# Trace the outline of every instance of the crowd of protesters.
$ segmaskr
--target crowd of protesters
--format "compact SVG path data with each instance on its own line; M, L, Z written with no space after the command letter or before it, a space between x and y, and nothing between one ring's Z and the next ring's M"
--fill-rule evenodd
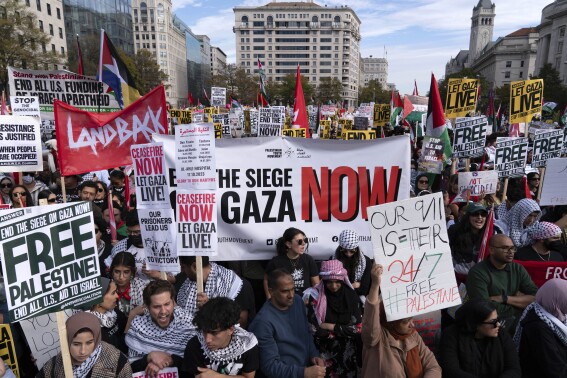
M515 260L554 262L567 261L567 206L540 207L537 200L541 187L539 171L527 167L525 177L509 178L506 191L500 182L497 192L459 200L458 177L460 171L494 169L487 155L469 160L465 165L454 164L438 175L417 171L422 139L412 140L411 197L443 192L449 241L457 281L467 289L464 304L454 311L443 310L441 328L434 355L425 344L411 318L388 322L379 293L384 267L373 261L371 251L361 251L357 230L346 229L339 235L337 247L326 261L316 261L308 254L309 238L298 228L283 228L271 261L217 263L203 257L203 292L197 290L196 258L181 257L179 270L165 274L147 269L133 187L133 174L125 167L65 177L63 181L46 166L43 172L24 172L17 181L11 175L0 176L0 187L3 203L19 208L64 202L89 201L93 204L94 225L104 293L101 302L67 319L67 335L74 377L127 377L140 370L154 378L164 368L177 367L180 377L209 377L227 375L248 377L567 377L567 281L555 278L538 288L524 267ZM11 324L15 340L19 340L20 377L63 377L63 359L60 353L43 366L35 366L25 347L26 341L17 323ZM10 323L4 295L2 309L4 323ZM478 258L489 232L486 259ZM261 273L251 278L242 273L250 268ZM9 368L0 364L0 376L10 376ZM487 139L487 147L495 144L496 132ZM110 231L111 216L116 226L115 238ZM494 224L488 225L489 213L494 212ZM405 133L398 126L390 134Z

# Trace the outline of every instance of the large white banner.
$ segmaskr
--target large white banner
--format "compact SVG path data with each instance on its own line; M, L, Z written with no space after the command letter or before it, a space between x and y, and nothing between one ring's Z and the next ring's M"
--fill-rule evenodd
M454 272L447 233L442 193L438 192L433 194L368 208L374 256L376 262L385 266L381 286L382 297L388 322L458 305L461 301Z
M547 165L544 176L544 180L542 184L542 192L540 201L540 205L544 206L567 205L567 180L567 158L555 158L547 161Z
M269 259L276 254L276 241L288 227L295 227L305 232L310 242L308 252L318 259L327 259L337 247L338 234L346 228L358 231L362 250L370 254L371 246L366 207L408 198L410 186L410 145L407 135L369 141L342 141L273 137L260 138L216 139L216 160L218 188L216 194L218 229L218 260L236 260ZM175 175L174 136L154 135L154 141L163 142L166 155L166 163L171 177Z

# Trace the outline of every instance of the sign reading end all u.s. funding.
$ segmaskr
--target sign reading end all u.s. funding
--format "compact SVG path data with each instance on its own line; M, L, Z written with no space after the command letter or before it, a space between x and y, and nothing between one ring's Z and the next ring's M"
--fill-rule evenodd
M100 272L92 212L92 204L88 202L75 203L7 210L0 212L0 247L8 307L11 320L17 321L42 314L59 311L66 308L84 307L100 302L102 295L100 283Z

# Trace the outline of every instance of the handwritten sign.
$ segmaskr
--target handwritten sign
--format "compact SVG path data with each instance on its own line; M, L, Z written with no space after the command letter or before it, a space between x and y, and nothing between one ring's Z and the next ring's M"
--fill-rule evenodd
M486 116L481 117L467 118L457 118L455 126L453 146L453 157L466 157L464 158L472 157L483 156L488 127L488 122Z
M536 131L533 147L532 168L545 167L548 159L554 158L558 158L561 156L561 152L563 145L563 130L544 130L546 129Z
M370 229L375 260L384 266L381 290L388 322L460 304L461 300L456 283L447 233L442 193L438 192L433 194L376 206L368 207Z
M495 168L498 172L499 178L512 177L519 177L523 176L528 152L528 138L512 138L505 137L501 138L497 138L495 157Z
M176 225L174 221L175 216L172 208L163 208L159 209L138 209L138 213L146 258L147 269L171 272L176 272L180 269L176 250Z
M495 171L477 171L473 172L459 172L458 179L459 193L470 189L469 196L478 196L482 194L492 194L496 192L498 181L498 173Z
M543 101L543 94L544 86L543 79L516 81L511 83L510 88L509 122L512 123L522 122L537 113L541 112Z
M542 186L542 192L540 202L540 206L557 205L567 205L567 191L564 189L567 188L567 158L555 158L547 161L547 165Z

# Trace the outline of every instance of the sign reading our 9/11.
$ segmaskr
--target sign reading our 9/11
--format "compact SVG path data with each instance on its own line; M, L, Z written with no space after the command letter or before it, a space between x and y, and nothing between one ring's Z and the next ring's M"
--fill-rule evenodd
M486 116L481 117L467 118L457 118L454 132L453 151L453 156L455 157L464 158L482 156L485 147L488 124Z
M528 152L528 138L497 138L495 157L495 168L498 172L499 178L512 177L519 177L523 176Z

